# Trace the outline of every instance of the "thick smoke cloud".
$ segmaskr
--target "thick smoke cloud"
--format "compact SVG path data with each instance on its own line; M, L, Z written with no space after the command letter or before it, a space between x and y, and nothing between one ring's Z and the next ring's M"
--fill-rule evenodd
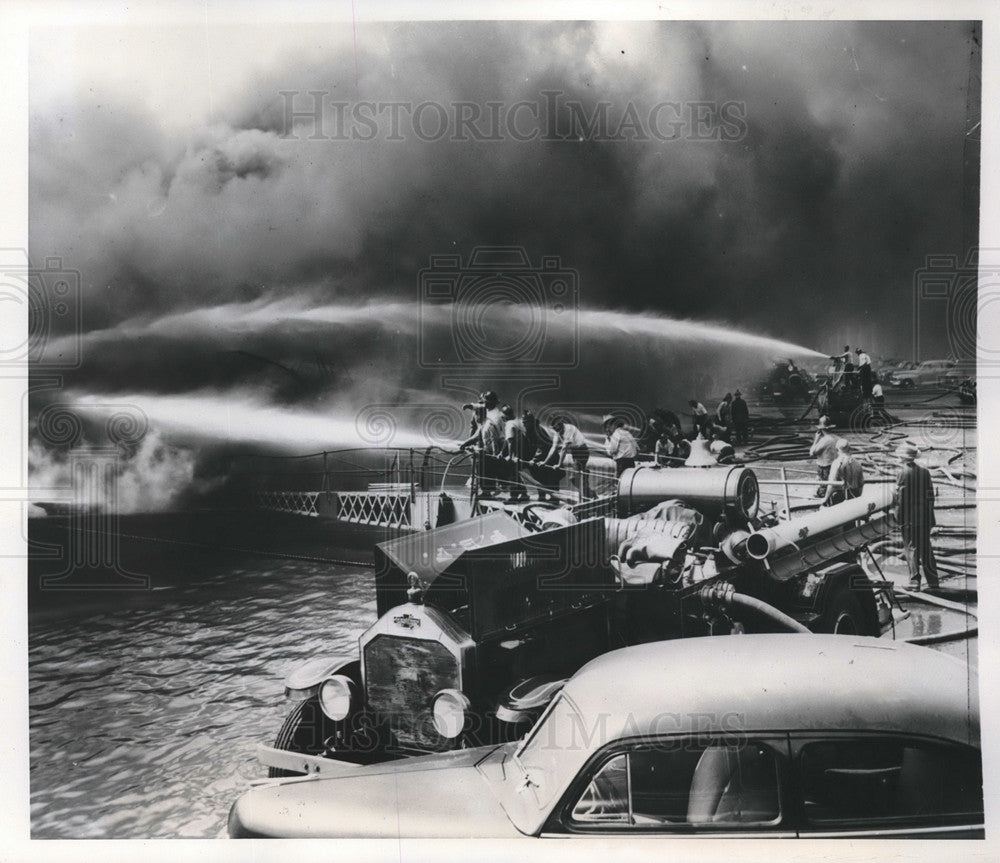
M133 406L183 454L156 461L165 444L158 436L132 462L162 479L161 505L176 501L180 486L201 482L199 460L216 459L219 441L291 452L346 444L384 443L382 407L390 406L392 443L403 446L427 440L427 412L453 405L431 423L438 439L460 438L465 421L453 406L492 383L513 401L517 388L487 363L467 362L464 386L442 387L439 370L417 360L453 350L447 309L423 319L421 272L435 255L468 256L480 245L524 247L534 264L552 255L578 279L578 331L555 332L558 345L578 344L579 361L558 371L559 387L525 399L528 407L569 402L592 424L607 404L680 407L692 396L710 401L761 376L774 356L809 357L808 345L824 352L874 330L870 353L903 355L912 349L913 275L931 254L963 255L975 228L977 151L965 134L977 111L975 31L969 23L472 23L365 25L340 33L337 50L297 53L250 77L200 125L178 131L107 88L60 101L33 92L30 131L30 241L35 262L54 255L82 275L83 363L64 374L66 389L33 397L33 417L50 404ZM41 476L66 455L35 442L32 471ZM493 323L517 332L518 309L501 308ZM940 325L925 353L948 351ZM32 42L32 63L45 64L45 39Z
M82 475L73 469L73 461L66 450L47 447L35 438L29 445L28 463L34 488L58 493L74 502L86 501L99 509L123 513L139 513L169 509L182 505L185 501L211 492L219 483L219 479L203 479L196 476L197 458L193 451L166 443L158 432L152 432L130 451L109 462L106 486L96 492ZM75 450L74 458L87 463L87 448ZM35 507L32 516L44 515L43 508ZM91 463L100 463L102 456L96 455Z
M886 341L901 349L892 322L926 253L962 253L962 168L972 25L951 23L757 23L730 24L470 23L359 26L356 55L349 47L327 58L288 62L247 84L247 92L182 140L169 140L154 121L102 94L92 104L36 105L31 128L32 248L61 256L84 273L87 325L104 326L150 308L162 310L251 297L305 283L329 297L417 293L415 273L437 252L467 253L477 244L519 244L538 254L556 254L580 272L583 302L768 323L784 338L820 340L831 325L823 319L834 299L841 317L885 319ZM640 118L659 102L738 104L743 128L733 141L689 140L644 140L626 127L626 141L486 141L418 140L404 116L402 140L387 140L387 111L373 140L310 140L336 135L333 101L453 105L528 102L545 106L544 91L561 93L554 122L562 133L572 129L568 101L579 100L584 119L607 101L613 130L631 104ZM302 115L287 123L288 97L300 114L313 107L310 90L325 93L322 126ZM424 126L433 132L436 114L427 111Z

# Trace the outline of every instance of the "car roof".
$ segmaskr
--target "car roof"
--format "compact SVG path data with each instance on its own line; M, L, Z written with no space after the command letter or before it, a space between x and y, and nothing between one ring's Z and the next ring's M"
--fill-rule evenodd
M852 636L787 633L706 637L650 643L608 653L587 664L568 682L564 690L588 723L601 718L604 742L621 736L675 733L733 733L781 730L852 730L923 734L979 746L979 714L976 672L961 661L933 649L885 639Z

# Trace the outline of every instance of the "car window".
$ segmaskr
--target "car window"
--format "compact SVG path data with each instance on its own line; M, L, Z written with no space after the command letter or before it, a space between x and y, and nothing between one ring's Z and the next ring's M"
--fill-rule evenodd
M739 745L706 745L688 741L678 741L670 745L636 749L615 756L600 766L571 810L570 820L577 826L615 825L643 829L740 829L755 825L775 825L780 819L778 769L775 753L763 743L744 742Z
M983 809L981 757L979 751L919 741L842 739L804 744L798 758L806 819L813 825L849 824L853 826L890 825L898 821L937 823L959 820L982 821Z
M629 824L630 818L628 791L628 755L622 754L611 759L596 774L572 810L572 820L588 824L607 823Z

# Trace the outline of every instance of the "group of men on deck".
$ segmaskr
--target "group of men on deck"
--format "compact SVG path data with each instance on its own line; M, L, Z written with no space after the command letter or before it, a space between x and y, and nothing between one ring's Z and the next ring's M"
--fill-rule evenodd
M473 410L472 435L460 444L460 450L475 448L481 457L479 470L480 496L493 497L507 486L512 501L529 499L522 470L528 474L537 488L539 501L556 495L560 481L565 475L562 465L569 458L576 473L582 498L593 497L587 469L591 449L582 431L565 417L556 415L548 426L527 409L518 418L509 404L501 404L495 392L486 391L477 403L463 406ZM915 462L920 453L912 444L904 444L894 453L900 463L895 499L912 589L919 589L922 572L930 588L938 588L938 576L929 534L935 523L934 508L935 491L929 470ZM825 507L860 496L865 480L862 466L854 456L850 442L833 434L833 423L826 415L820 418L809 454L816 460L820 483L816 493ZM747 440L748 412L738 390L734 397L726 394L713 419L699 402L691 400L694 434L715 437L732 430L738 443ZM609 414L603 417L604 442L607 455L615 463L616 477L635 465L641 444L622 418ZM669 411L653 411L641 436L652 435L657 459L680 439L680 421Z
M479 489L481 497L494 497L506 487L511 502L529 499L525 474L537 488L540 501L556 494L560 480L567 474L562 465L569 460L582 497L593 497L587 469L591 448L579 427L563 416L556 416L546 425L529 409L516 416L510 404L502 404L494 391L486 391L480 395L479 401L462 406L473 411L470 436L459 445L462 450L475 449L479 455ZM651 452L659 464L675 464L686 455L680 420L672 412L659 409L651 412L643 429L631 429L623 418L610 414L603 416L604 450L615 465L616 477L635 464L640 451ZM738 389L735 396L727 393L713 418L695 400L690 403L702 409L695 416L694 435L700 433L716 442L729 442L734 434L738 443L749 440L749 411ZM701 414L709 421L700 421Z
M592 492L586 470L590 448L580 429L563 416L557 416L546 426L528 409L516 418L510 404L501 404L495 392L482 392L479 403L465 404L464 408L473 410L472 434L459 445L462 450L476 448L480 455L480 497L493 497L505 487L509 488L510 501L527 500L529 494L520 472L525 469L537 486L539 500L545 500L556 493L560 481L565 474L560 465L570 457L581 484L581 495L591 498Z

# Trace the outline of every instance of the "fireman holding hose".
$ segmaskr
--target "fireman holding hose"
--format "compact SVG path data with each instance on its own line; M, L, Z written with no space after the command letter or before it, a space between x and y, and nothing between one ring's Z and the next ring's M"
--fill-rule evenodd
M624 470L635 466L638 449L638 445L634 437L624 426L624 420L609 414L603 417L603 426L605 434L605 445L608 456L616 463L616 476L620 477Z

